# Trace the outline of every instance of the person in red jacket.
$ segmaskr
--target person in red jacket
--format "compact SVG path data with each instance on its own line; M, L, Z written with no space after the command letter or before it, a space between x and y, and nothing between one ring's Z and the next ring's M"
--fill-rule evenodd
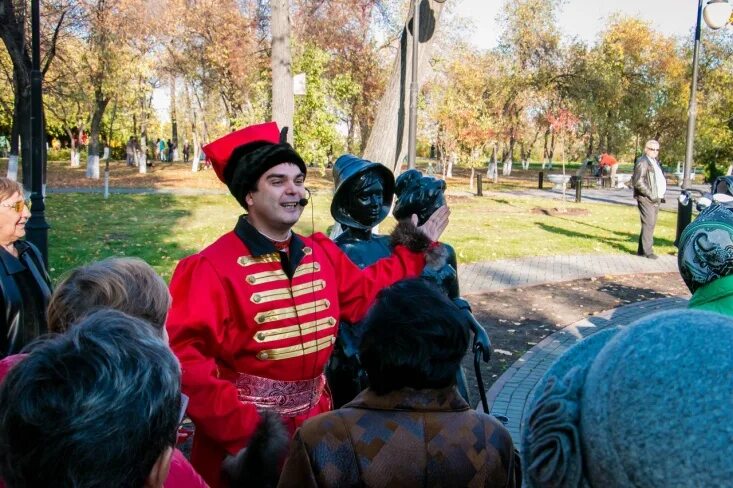
M333 349L339 320L358 323L380 289L404 278L418 276L425 264L425 253L438 239L447 224L449 210L445 206L420 228L410 223L401 226L402 241L397 242L394 255L361 271L329 238L319 232L308 237L291 232L308 201L305 183L307 165L293 148L284 142L276 123L270 122L235 131L203 148L216 173L245 210L234 229L197 254L184 258L177 266L170 285L173 302L167 323L171 346L182 364L182 390L190 398L188 413L196 425L191 462L213 488L223 486L222 468L231 485L267 486L276 483L280 465L287 451L288 435L282 435L283 425L291 435L306 419L331 409L331 398L325 386L324 367Z
M602 153L599 159L599 163L601 171L601 176L606 173L609 175L609 180L612 187L616 187L616 174L618 167L619 163L617 159L611 154L607 153Z

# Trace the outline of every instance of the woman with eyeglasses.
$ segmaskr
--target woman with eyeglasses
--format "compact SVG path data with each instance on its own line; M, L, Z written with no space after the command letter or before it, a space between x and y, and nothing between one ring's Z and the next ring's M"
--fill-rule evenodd
M0 310L0 357L18 353L25 345L40 335L47 332L46 308L51 292L51 284L40 253L34 245L20 239L25 236L25 225L31 214L24 198L24 190L20 183L0 176L0 298L2 302Z

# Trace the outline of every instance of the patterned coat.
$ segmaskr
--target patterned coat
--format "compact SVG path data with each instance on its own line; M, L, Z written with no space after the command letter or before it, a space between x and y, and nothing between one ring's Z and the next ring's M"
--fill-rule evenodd
M419 275L424 265L424 255L399 246L394 256L361 271L331 240L321 234L305 237L293 235L288 254L278 252L270 241L259 233L242 216L234 230L197 254L184 259L177 266L170 285L173 302L167 322L171 347L182 364L182 390L190 399L187 412L196 425L191 462L213 488L219 487L221 463L226 453L235 454L248 443L259 421L257 409L250 396L266 397L273 401L272 407L280 412L294 396L282 391L253 392L241 383L244 375L283 382L312 381L319 395L305 401L305 408L282 418L292 432L306 419L330 409L331 401L327 391L322 392L323 370L333 348L339 319L358 322L365 313L379 290L402 278Z
M520 465L509 433L495 418L471 409L454 387L440 390L422 390L402 389L380 397L368 388L343 408L308 420L297 432L278 487L423 487L428 486L457 487L513 487L521 485Z

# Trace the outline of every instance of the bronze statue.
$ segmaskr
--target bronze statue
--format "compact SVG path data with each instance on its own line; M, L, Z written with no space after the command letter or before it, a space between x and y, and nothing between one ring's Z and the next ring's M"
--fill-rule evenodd
M358 266L365 267L392 253L390 236L372 234L372 228L382 222L389 212L395 190L395 182L392 172L382 165L358 158L352 155L344 155L337 160L333 168L335 192L331 207L331 214L343 227L345 231L334 240ZM334 402L334 409L348 402L367 386L366 376L359 363L358 350L361 339L361 327L341 323L333 354L326 371ZM445 204L445 182L432 177L423 177L418 170L408 170L397 179L396 190L399 197L393 213L398 220L408 219L415 213L421 226L433 212ZM459 296L456 255L452 246L442 243L431 254L432 258L426 265L423 276L438 285L465 314L477 341L483 346L484 360L488 360L490 352L490 341L485 331L470 312L470 305ZM457 383L461 395L468 400L468 393L462 368Z
M372 228L379 224L388 214L391 207L394 193L394 178L392 172L383 165L364 160L348 154L337 159L333 168L335 191L331 206L331 215L345 229L334 241L350 258L355 264L362 268L392 254L392 246L389 236L372 234ZM367 386L365 373L358 362L358 350L361 339L362 327L341 323L336 342L326 371L335 409L350 401Z
M395 191L397 198L393 212L394 217L398 220L410 219L415 214L418 218L418 226L425 222L435 211L446 203L444 194L446 187L445 181L429 176L423 176L417 169L410 169L403 173L397 178ZM491 344L488 335L483 327L472 314L470 304L460 296L459 284L457 270L457 260L454 248L448 244L442 242L428 257L422 276L440 287L462 312L474 335L474 344L479 343L483 351L483 359L487 362L490 356ZM457 385L462 396L468 401L469 397L465 377L461 367Z

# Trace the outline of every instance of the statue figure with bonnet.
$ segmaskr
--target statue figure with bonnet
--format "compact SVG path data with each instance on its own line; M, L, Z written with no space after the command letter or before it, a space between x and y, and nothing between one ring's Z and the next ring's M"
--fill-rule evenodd
M445 182L432 177L424 177L418 170L410 170L404 173L395 182L392 172L383 165L358 158L352 155L344 155L337 159L333 169L335 192L331 207L331 215L344 228L344 232L335 238L335 242L361 269L392 254L392 246L406 238L402 231L415 214L419 222L424 222L439 208L445 204ZM359 363L358 353L362 328L342 324L326 373L333 396L334 408L338 408L351 400L367 386L365 373ZM449 245L440 242L426 254L426 264L422 276L438 285L465 315L477 341L483 345L484 360L488 361L490 353L490 341L484 329L471 314L469 304L460 297L457 273L456 251ZM372 229L387 217L396 190L398 198L393 212L399 222L390 236L373 234ZM461 368L457 382L458 390L465 399L469 399L465 376Z
M362 268L392 254L392 244L390 236L373 234L372 229L385 219L391 208L395 184L392 172L383 165L358 158L352 155L346 154L337 159L333 168L335 191L331 206L331 215L343 227L343 233L336 237L334 241L348 256L357 265ZM333 353L326 370L329 385L333 395L334 408L339 408L350 401L367 386L365 371L359 366L358 351L363 327L340 324Z

